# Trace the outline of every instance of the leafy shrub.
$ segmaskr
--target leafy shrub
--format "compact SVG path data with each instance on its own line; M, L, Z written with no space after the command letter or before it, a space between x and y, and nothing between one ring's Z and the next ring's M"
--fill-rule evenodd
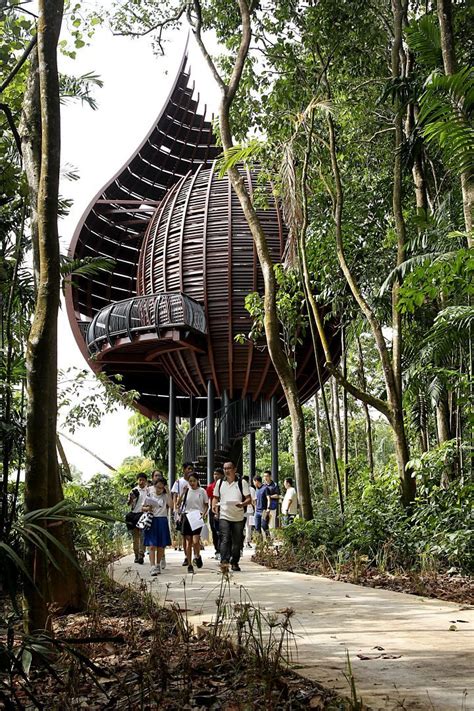
M471 572L474 568L474 483L464 483L461 479L441 484L446 466L447 448L444 444L413 463L417 480L417 497L409 513L400 504L399 479L391 465L371 480L367 471L352 474L350 495L346 503L344 522L338 512L336 499L327 500L319 499L313 502L315 515L312 521L295 520L293 524L282 530L284 545L291 549L300 561L316 559L321 549L335 562L349 561L359 556L365 556L369 564L375 564L384 569L408 568L414 570L433 569Z

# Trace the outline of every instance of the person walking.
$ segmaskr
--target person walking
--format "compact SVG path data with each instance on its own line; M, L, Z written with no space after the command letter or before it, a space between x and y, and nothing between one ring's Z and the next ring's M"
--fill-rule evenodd
M269 537L268 522L269 517L267 514L267 510L269 506L269 500L267 494L267 487L263 483L261 475L256 475L253 480L256 492L255 500L256 498L254 520L255 532L263 539L264 535L267 539Z
M234 461L227 461L223 467L225 479L218 483L214 489L213 500L213 512L219 519L220 550L221 568L222 573L228 573L230 563L233 571L240 571L239 562L241 553L244 515L245 507L251 502L249 486L246 481L238 478L236 467Z
M249 484L250 499L251 499L249 506L248 504L244 516L245 520L244 533L244 547L251 548L252 535L252 531L254 527L255 523L254 519L256 499L256 490L254 486L250 485L249 476L245 476L241 477Z
M206 491L201 487L197 475L193 473L188 480L188 485L183 493L178 500L177 505L180 512L183 517L182 528L181 529L184 541L184 549L189 573L194 573L193 561L197 568L202 568L203 562L201 557L200 538L201 530L204 523L203 519L207 512L208 508L208 497ZM195 524L200 521L200 525Z
M171 490L172 502L172 524L175 549L181 550L182 537L182 533L177 530L175 526L175 523L178 516L178 501L183 495L188 486L188 480L194 469L192 462L183 462L182 467L182 476L176 481L175 481ZM189 562L186 556L182 564L182 565L187 566Z
M147 487L148 482L146 473L139 473L137 479L137 486L130 492L127 503L131 508L131 512L138 515L142 513L144 502L148 492ZM135 526L132 530L132 536L134 556L134 562L140 564L144 564L144 558L145 550L143 529L140 529Z
M209 507L209 524L211 531L213 543L215 551L215 559L219 560L220 556L219 541L219 520L212 509L212 505ZM216 484L224 478L224 470L220 467L215 467L213 474L213 482L206 487L206 491L210 503L212 503L213 495Z
M146 496L144 509L152 513L153 517L151 527L145 531L144 538L144 544L149 547L149 558L151 569L151 576L161 575L162 563L166 546L171 545L171 540L168 522L168 509L171 503L170 498L166 491L164 483L162 479L157 479L155 483L153 493L150 493Z
M271 530L276 528L276 523L278 504L280 496L280 490L278 484L273 481L271 471L266 469L264 472L263 481L267 489L268 506L267 507L266 514L268 518L269 529Z
M284 528L294 521L297 512L298 504L297 493L293 483L293 479L289 477L284 480L285 494L283 498L281 509L282 513L282 521Z

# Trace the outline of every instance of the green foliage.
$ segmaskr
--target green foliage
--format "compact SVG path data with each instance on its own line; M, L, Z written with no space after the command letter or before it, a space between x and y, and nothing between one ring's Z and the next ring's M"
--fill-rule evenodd
M427 81L425 90L420 99L420 109L419 122L423 134L429 145L440 147L444 162L458 175L465 172L472 178L472 174L474 163L474 127L473 123L474 101L474 73L471 67L465 67L450 77L433 71Z
M103 82L98 75L91 72L87 73L77 77L69 75L59 74L60 88L60 99L63 104L69 101L80 101L82 105L87 104L93 111L98 108L97 102L92 93L94 87L103 88Z
M400 568L415 570L433 569L442 570L450 569L468 573L474 570L474 486L461 480L454 481L443 487L440 482L450 458L456 457L455 443L451 442L411 462L417 479L418 493L412 511L407 514L400 504L397 478L392 467L388 467L371 480L367 472L361 469L351 480L352 489L346 505L344 522L339 516L335 496L330 500L319 500L314 503L315 519L307 522L297 519L293 524L282 530L283 541L299 558L307 563L320 558L322 553L335 566L341 562L354 560L356 556L364 556L369 564L394 571Z
M405 31L407 42L410 48L416 55L419 62L425 67L430 70L436 67L442 67L442 56L440 32L436 17L433 15L428 14L422 16L418 21L412 20Z
M277 264L273 267L278 288L276 302L277 314L280 325L282 345L289 362L295 366L295 356L297 347L303 342L307 326L307 317L304 306L305 302L298 271L294 269L284 269L281 264ZM252 292L245 298L245 306L253 320L251 331L247 334L238 334L235 338L236 342L243 343L247 339L257 343L264 337L264 298L257 292Z
M247 164L258 159L259 154L262 152L264 145L259 139L251 139L244 145L235 145L224 154L223 153L218 163L219 173L219 178L223 178L229 169L235 167L240 163Z
M116 411L121 407L132 407L139 395L136 391L125 391L120 382L120 376L110 379L102 373L95 375L86 369L80 370L74 367L58 372L58 410L61 415L63 425L72 433L79 427L84 426L95 427L100 424L105 413L110 413Z
M104 551L117 555L122 552L126 538L126 528L124 522L126 507L127 496L135 482L135 478L128 473L129 479L125 481L118 473L114 476L103 474L97 474L84 484L77 482L69 482L65 487L65 499L78 507L95 506L107 515L103 518L91 518L74 527L74 540L76 549L84 560Z
M130 439L131 443L139 447L143 456L154 462L154 467L164 472L168 471L168 441L169 435L168 428L168 424L162 420L152 420L136 412L128 421ZM182 458L183 443L186 432L189 426L189 422L183 422L175 428L177 433L176 442L176 459L179 464ZM147 467L144 471L148 471Z

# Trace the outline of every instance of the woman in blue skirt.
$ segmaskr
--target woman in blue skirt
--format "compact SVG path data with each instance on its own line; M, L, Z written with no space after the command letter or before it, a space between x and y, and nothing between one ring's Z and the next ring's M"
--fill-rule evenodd
M153 518L151 528L146 531L144 535L144 545L149 547L149 557L151 569L151 575L154 576L161 574L161 562L164 556L164 551L166 546L171 545L171 540L168 522L168 509L170 505L170 499L163 480L159 479L155 482L154 489L146 499L146 504L143 508L153 513Z

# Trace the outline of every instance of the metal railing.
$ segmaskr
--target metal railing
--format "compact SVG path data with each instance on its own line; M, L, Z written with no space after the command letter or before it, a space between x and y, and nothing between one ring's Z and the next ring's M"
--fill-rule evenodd
M91 354L97 353L105 344L112 345L116 339L125 338L131 340L137 335L143 333L155 333L159 339L161 331L169 329L190 330L200 334L207 334L207 327L205 313L202 305L181 292L166 292L143 296L138 296L110 304L99 311L90 324L86 333L86 343Z
M240 439L245 435L258 430L263 426L271 422L271 401L260 398L255 401L247 398L243 400L234 401L229 405L216 411L215 416L215 454L229 452L234 441ZM183 446L184 459L196 463L205 459L207 455L207 418L204 418L193 427L186 435Z

